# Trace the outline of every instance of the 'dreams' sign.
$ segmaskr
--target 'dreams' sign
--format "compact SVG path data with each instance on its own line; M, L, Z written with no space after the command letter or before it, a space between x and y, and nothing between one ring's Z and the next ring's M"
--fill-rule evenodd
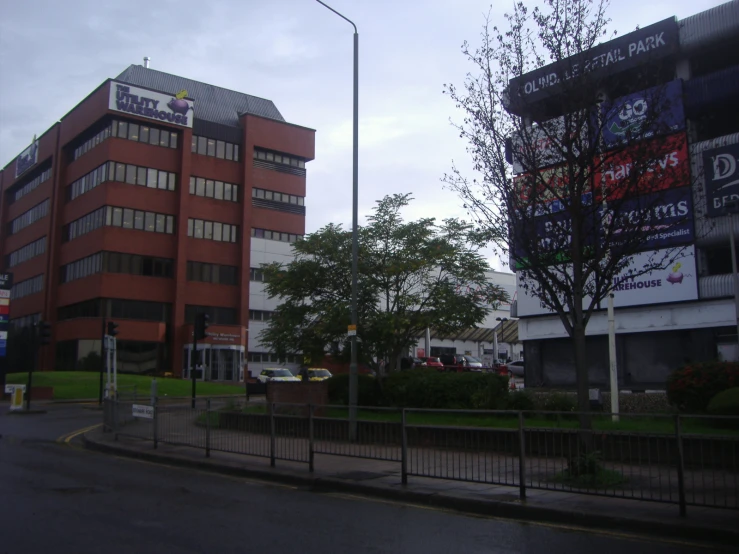
M15 178L17 178L35 165L38 161L39 142L35 139L34 142L19 155L16 160L15 174Z
M163 122L170 123L186 127L192 127L194 114L194 104L192 100L186 99L187 91L181 91L173 96L112 81L110 85L109 110L125 112Z
M725 206L731 202L739 201L739 143L709 150L703 153L703 163L707 200L707 215L713 217L725 215Z

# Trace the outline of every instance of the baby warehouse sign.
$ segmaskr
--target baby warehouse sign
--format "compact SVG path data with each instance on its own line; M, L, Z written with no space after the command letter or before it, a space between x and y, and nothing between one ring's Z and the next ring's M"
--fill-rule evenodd
M194 104L192 100L186 99L187 91L181 91L173 96L112 81L110 87L109 110L124 112L166 123L170 123L191 128L193 124L194 112Z

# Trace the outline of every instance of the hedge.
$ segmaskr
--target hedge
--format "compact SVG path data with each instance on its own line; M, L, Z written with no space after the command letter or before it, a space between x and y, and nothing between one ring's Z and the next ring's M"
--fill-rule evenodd
M721 416L739 416L739 387L734 387L721 392L712 398L708 405L707 410L709 414Z
M674 371L667 379L667 393L669 402L683 412L692 413L701 413L705 412L711 399L719 393L728 389L739 386L739 362L707 362L687 365Z

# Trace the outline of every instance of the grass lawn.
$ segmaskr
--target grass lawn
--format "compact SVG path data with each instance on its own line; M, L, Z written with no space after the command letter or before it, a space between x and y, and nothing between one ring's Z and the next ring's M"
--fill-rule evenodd
M54 400L87 399L98 398L99 390L99 373L95 372L61 371L33 372L33 386L49 386L54 388ZM157 377L159 396L189 396L191 392L191 381L175 378L163 378ZM132 391L131 385L136 385L138 394L145 397L149 395L152 377L138 375L118 374L118 387L128 392ZM245 395L243 385L231 385L203 382L197 382L197 395ZM9 373L6 378L7 384L27 384L28 373Z

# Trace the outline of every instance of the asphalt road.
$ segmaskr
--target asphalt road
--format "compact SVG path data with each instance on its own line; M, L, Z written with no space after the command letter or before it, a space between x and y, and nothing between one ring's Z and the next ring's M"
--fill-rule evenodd
M462 514L338 494L320 494L294 488L154 464L87 451L78 446L56 442L60 436L99 422L101 414L75 406L50 406L47 415L7 416L6 405L0 407L0 553L122 553L131 554L160 553L337 553L499 553L615 553L644 554L710 552L708 548L676 542L670 543L612 534L582 532L558 527L468 516Z

